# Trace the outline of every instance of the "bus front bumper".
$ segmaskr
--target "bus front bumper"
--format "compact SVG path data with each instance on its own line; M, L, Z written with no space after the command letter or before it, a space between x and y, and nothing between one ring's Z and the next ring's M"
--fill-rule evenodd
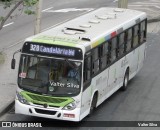
M16 99L15 102L15 113L20 114L22 114L32 116L41 117L53 119L63 120L72 121L80 121L79 114L80 116L80 108L75 108L74 110L70 110L66 111L68 110L55 109L40 107L29 105L23 104Z

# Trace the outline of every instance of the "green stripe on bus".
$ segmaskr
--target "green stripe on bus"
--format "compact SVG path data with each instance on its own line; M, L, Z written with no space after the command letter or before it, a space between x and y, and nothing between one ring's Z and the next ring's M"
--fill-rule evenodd
M37 104L42 105L46 104L50 106L57 107L63 107L70 103L74 101L74 99L69 97L59 97L45 96L41 95L28 92L24 91L23 90L20 94L29 102L34 103L32 104Z
M37 37L33 39L32 38L32 42L36 42L49 44L60 45L68 46L75 47L76 45L79 41L79 40L65 38L61 37L57 37L45 36L40 36L38 37Z
M101 44L106 41L105 38L101 38L101 39L97 41L92 44L92 48L93 48Z

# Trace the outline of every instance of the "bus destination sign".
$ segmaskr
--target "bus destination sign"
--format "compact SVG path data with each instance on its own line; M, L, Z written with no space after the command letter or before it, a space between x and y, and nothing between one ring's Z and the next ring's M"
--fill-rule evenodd
M42 45L40 45L30 44L30 51L35 52L39 52L46 53L55 54L69 56L75 56L75 50L73 49L68 49L56 47L46 47Z
M78 48L69 47L63 46L54 45L46 44L30 43L25 43L22 49L22 52L25 53L37 54L42 55L53 56L64 57L78 59L82 59L82 50Z

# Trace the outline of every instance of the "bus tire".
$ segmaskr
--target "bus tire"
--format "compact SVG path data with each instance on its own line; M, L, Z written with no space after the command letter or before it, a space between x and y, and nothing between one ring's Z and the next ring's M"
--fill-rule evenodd
M124 76L123 85L121 88L122 91L125 91L127 88L129 80L129 68L127 68L127 69Z
M97 101L97 96L98 98L97 92L96 92L93 97L90 109L89 116L92 115L96 107Z

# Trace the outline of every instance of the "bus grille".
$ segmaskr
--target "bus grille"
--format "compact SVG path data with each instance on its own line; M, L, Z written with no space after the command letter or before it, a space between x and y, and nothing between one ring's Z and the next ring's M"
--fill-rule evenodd
M58 108L63 107L70 103L74 101L74 99L69 97L55 97L44 95L40 95L24 91L23 90L20 94L29 102L30 102L36 105L42 105L47 104L47 106L52 107Z
M27 94L28 96L34 100L42 102L55 103L59 104L57 103L62 103L68 100L66 99L55 98L51 97L41 96L29 94Z
M44 104L40 103L42 104L38 103L34 103L36 102L32 103L39 106L44 106ZM49 107L60 108L60 106L50 105L48 105Z
M58 112L56 111L43 110L35 108L35 111L38 113L43 114L54 115Z

